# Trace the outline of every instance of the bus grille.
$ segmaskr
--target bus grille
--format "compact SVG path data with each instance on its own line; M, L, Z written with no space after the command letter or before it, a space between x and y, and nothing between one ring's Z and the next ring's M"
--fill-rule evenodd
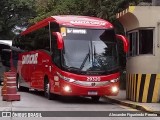
M110 82L108 81L96 82L92 82L80 81L76 81L73 83L84 86L96 87L108 85Z

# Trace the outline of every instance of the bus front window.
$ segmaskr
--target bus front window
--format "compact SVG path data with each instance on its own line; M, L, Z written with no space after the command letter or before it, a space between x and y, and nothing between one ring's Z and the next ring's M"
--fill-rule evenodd
M115 39L115 35L113 30L97 30L85 29L85 32L81 31L81 33L76 32L76 34L72 31L80 31L81 29L69 28L71 32L66 34L66 36L64 38L64 48L62 56L63 56L63 61L62 66L63 66L65 70L75 73L83 74L96 75L105 74L117 71L118 69L118 62L117 47L117 43Z

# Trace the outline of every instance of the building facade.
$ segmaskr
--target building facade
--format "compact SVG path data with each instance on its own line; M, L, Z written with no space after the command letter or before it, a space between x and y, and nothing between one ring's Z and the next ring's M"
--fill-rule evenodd
M158 6L129 6L129 8L117 14L117 18L121 23L123 25L130 44L129 51L127 55L127 61L126 65L127 75L127 98L130 100L140 102L159 102L160 98L160 13L159 15L160 7Z

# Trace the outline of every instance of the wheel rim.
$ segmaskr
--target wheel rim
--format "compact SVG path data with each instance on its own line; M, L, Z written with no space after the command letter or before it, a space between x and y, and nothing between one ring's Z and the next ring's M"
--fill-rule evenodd
M46 86L46 92L49 96L49 83L47 83Z
M20 87L19 82L18 80L17 87L19 90L19 85Z
M18 76L17 85L17 89L21 88L20 87L19 78Z

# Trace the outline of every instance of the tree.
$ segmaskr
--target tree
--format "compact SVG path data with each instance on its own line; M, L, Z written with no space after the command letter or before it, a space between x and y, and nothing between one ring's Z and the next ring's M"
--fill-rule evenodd
M33 3L34 3L34 0L4 0L0 0L0 31L0 35L1 33L0 39L10 39L14 36L15 32L19 32L17 30L18 27L20 30L26 26L28 25L28 19L30 19L35 15Z
M95 13L95 8L92 7L87 4L89 2L86 0L57 0L59 1L53 0L39 0L41 1L37 0L40 1L35 3L37 13L37 17L33 19L30 20L31 23L34 23L40 20L49 16L58 15L86 15L93 16L97 15ZM47 4L50 3L49 5Z
M98 0L96 3L95 0L89 0L88 5L93 6L91 7L96 8L96 16L101 18L106 19L112 22L116 19L115 17L116 13L121 11L125 9L129 6L129 4L133 5L137 5L140 1L141 0Z

